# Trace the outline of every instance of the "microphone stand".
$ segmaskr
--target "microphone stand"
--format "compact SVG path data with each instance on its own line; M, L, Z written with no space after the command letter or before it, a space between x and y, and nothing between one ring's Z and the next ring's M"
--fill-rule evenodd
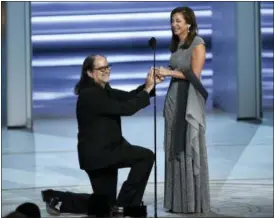
M155 156L154 173L154 218L157 218L157 133L156 112L157 114L156 105L156 72L155 74L156 60L156 40L153 36L149 41L149 44L150 46L153 50L153 58L154 80L155 88L154 86L155 91L154 104L154 152Z
M155 185L154 183L154 217L157 218L157 125L156 120L157 122L156 116L157 112L156 107L156 75L155 71L156 63L156 50L154 47L154 79L155 89L154 106L154 147L155 157L154 174L155 179L154 181Z

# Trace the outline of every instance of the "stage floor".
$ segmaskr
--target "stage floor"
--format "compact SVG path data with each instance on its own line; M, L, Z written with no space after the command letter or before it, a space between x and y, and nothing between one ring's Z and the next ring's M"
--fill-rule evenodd
M273 112L268 112L261 125L244 122L237 122L233 116L220 112L207 113L207 143L209 162L211 197L212 212L205 216L212 217L232 216L241 217L273 217ZM13 210L20 204L27 201L34 202L40 206L43 217L48 217L40 195L41 189L50 188L80 192L92 192L87 175L79 169L76 148L76 138L77 128L75 119L57 119L34 120L34 132L19 130L10 130L2 129L2 216ZM153 116L136 116L122 119L124 135L131 143L154 149ZM188 215L167 213L163 207L164 158L163 139L164 122L163 117L157 116L157 148L158 184L158 217L192 217ZM149 216L154 216L154 173L152 171L144 198L145 202L148 206ZM128 174L128 169L119 170L119 187ZM75 216L67 213L67 217Z

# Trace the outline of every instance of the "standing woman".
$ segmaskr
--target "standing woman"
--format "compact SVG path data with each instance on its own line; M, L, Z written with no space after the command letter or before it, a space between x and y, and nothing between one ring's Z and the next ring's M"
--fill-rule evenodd
M165 125L165 184L164 207L171 212L180 213L204 213L210 211L209 174L208 174L207 151L205 143L205 105L208 94L200 81L200 77L205 61L206 54L204 40L197 35L197 27L196 18L193 10L187 7L180 7L174 9L171 13L171 18L172 37L170 47L172 54L170 60L170 64L168 68L159 67L156 72L163 77L171 76L170 86L166 97L164 109Z

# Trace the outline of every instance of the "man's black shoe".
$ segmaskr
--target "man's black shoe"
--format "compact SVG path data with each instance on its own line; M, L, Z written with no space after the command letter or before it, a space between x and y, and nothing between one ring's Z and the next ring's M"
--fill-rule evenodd
M60 198L51 198L48 204L46 201L46 209L48 213L49 214L53 216L60 216L60 211L57 207L58 203L60 202L59 199Z
M42 198L45 203L46 203L46 209L49 214L54 216L58 216L60 215L60 211L57 207L57 206L60 201L59 197L57 195L59 194L53 190L49 189L51 190L46 190L41 192Z
M134 217L147 217L147 208L143 203L139 206L125 206L124 209L124 216L127 217L125 216Z
M111 209L111 214L110 212L111 217L124 217L124 208L123 207L113 206Z
M62 199L65 194L65 192L60 191L56 191L52 189L46 189L48 190L41 191L42 198L44 202L49 202L51 199L56 197L60 199L61 201Z

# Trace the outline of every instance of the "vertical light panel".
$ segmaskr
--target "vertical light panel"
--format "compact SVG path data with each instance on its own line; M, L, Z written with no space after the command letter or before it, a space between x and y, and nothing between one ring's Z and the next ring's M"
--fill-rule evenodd
M257 119L261 119L261 112L262 108L261 101L262 96L261 83L261 55L260 24L260 7L259 2L236 2L236 14L237 20L236 24L237 46L237 84L238 96L237 119L247 119L252 118Z
M32 97L31 55L31 35L30 2L7 2L7 30L6 41L7 73L7 128L32 128Z

